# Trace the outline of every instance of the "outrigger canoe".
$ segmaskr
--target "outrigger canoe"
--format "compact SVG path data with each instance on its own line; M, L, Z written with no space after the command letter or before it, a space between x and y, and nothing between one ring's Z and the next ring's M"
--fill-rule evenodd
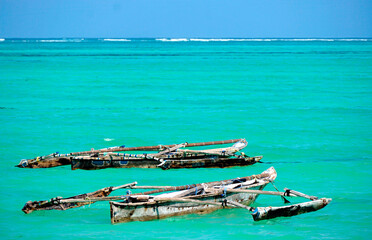
M248 142L244 139L234 139L232 140L218 141L212 142L190 143L184 143L180 144L138 147L124 147L126 146L65 154L56 153L41 157L37 157L33 159L25 159L15 166L23 168L45 168L71 164L71 170L80 169L91 170L107 168L160 168L164 169L183 168L202 168L221 167L246 166L254 164L262 159L262 156L249 157L240 151L247 146ZM228 144L229 143L235 143L230 147L202 150L195 150L185 149L185 147L207 146L212 145ZM140 154L124 153L127 151L159 151L156 153L146 153Z
M276 170L272 167L260 174L251 176L220 181L180 186L137 186L137 182L131 183L116 187L112 187L101 189L92 193L78 195L68 198L64 198L58 197L43 201L30 201L26 203L22 210L27 214L38 210L65 210L70 208L74 208L100 201L110 201L111 224L134 221L144 221L153 220L195 213L208 213L220 209L243 208L251 212L254 220L256 221L278 217L286 217L319 210L327 205L332 200L329 198L319 198L288 189L283 192L267 191L263 191L266 185L273 182L277 176ZM307 202L279 207L250 207L259 195L273 195L280 196L285 199L285 197L302 197L312 200ZM107 196L112 192L121 188L138 189L156 189L150 191L119 196Z

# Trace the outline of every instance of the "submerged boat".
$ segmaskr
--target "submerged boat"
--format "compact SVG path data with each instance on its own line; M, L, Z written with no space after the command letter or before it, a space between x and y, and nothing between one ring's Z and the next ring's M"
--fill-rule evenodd
M45 168L71 164L71 170L80 169L90 170L108 168L130 168L134 167L141 168L160 168L164 169L181 168L231 167L236 166L247 166L255 163L262 159L262 156L250 157L239 151L247 146L247 141L244 139L232 139L234 140L217 141L213 142L187 143L160 146L128 147L123 146L90 151L78 152L67 154L62 154L56 153L45 156L22 160L17 166L23 168ZM202 150L195 150L185 149L185 147L207 146L214 145L228 144L229 143L235 143L230 147ZM128 151L159 151L156 153L146 153L140 154L124 153Z
M112 187L101 189L92 193L82 194L67 198L58 197L43 201L30 201L26 203L22 210L27 214L39 210L65 210L70 208L74 208L100 201L110 201L111 224L134 221L145 221L158 219L195 213L208 213L220 209L239 208L243 208L251 212L254 220L256 221L278 217L287 217L318 210L326 206L332 200L328 198L319 198L311 196L289 189L285 189L285 192L263 191L266 185L273 182L277 176L276 170L272 167L260 174L251 176L220 181L180 186L137 186L137 182L131 183L116 187ZM304 197L312 201L281 207L259 207L255 208L250 206L256 199L259 195L277 195L288 201L285 197ZM107 196L113 191L124 188L135 189L156 189L147 192L133 193L128 192L127 195L115 196Z

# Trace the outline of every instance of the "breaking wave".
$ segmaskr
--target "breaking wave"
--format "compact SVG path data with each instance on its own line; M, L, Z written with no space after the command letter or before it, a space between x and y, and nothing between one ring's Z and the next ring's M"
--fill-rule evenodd
M37 42L45 42L49 43L58 42L80 42L84 41L83 37L82 39L48 39L34 40Z
M38 39L6 38L0 38L0 42L6 41L7 42L30 42L53 43L68 43L77 42L75 43L84 42L147 42L152 42L156 41L165 42L353 42L372 42L372 39L368 38L155 38L104 38L77 38L43 39Z
M266 42L273 41L294 41L292 42L301 41L324 41L328 42L337 41L371 41L372 39L331 39L325 38L321 39L317 38L300 38L296 39L276 38L258 38L252 39L248 38L242 39L244 38L224 38L218 39L210 38L191 38L188 40L192 41L207 42L227 42L231 41L244 42L244 41L251 42L263 42L268 41Z
M159 38L161 39L156 39L156 41L169 42L183 42L190 41L186 38L169 38L171 39L167 38Z
M334 38L336 39L328 38L159 38L154 40L157 40L155 41L170 42L185 42L189 41L194 42L267 42L276 41L305 42L318 41L322 42L345 41L372 41L372 39L358 39L360 38L348 39L349 38L340 39Z
M103 41L119 42L129 42L132 40L126 39L103 39Z
M207 42L220 42L237 41L251 41L255 39L215 39L211 38L213 39L203 38L190 38L190 41Z

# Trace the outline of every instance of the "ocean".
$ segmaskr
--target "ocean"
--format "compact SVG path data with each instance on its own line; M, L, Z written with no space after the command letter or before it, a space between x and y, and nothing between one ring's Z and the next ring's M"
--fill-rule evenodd
M372 43L371 39L165 39L0 39L0 171L3 193L0 202L0 238L5 239L244 239L259 237L278 239L370 239L372 228ZM247 176L259 173L272 166L279 172L275 184L281 190L286 187L309 194L334 199L327 207L316 212L290 217L255 222L246 209L225 209L202 215L195 214L145 222L134 222L111 225L109 203L101 202L80 208L63 211L40 211L26 215L20 210L28 200L45 200L58 196L66 197L136 181L141 185L182 185ZM45 155L55 152L66 153L121 145L138 146L224 140L244 137L249 143L244 152L251 156L264 155L262 162L251 166L220 169L180 169L174 170L146 169L108 169L93 171L77 170L71 171L69 166L46 169L22 169L13 167L22 159ZM284 204L278 196L259 196L254 206L279 206ZM268 185L266 190L274 191L273 187Z

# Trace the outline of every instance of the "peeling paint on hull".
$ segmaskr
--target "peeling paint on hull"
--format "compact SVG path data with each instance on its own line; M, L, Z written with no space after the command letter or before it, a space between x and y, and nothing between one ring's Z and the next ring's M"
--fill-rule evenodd
M57 157L52 157L45 159L39 160L39 161L35 159L28 159L23 162L23 166L21 161L20 165L19 163L16 167L25 168L48 168L66 165L70 165L72 157L61 157L55 156Z
M159 167L165 170L167 169L184 168L221 168L239 166L248 166L254 164L263 158L261 155L256 157L238 158L221 158L223 157L216 158L206 157L208 158L192 159L165 159L164 164ZM88 170L92 170L108 168L158 168L160 163L159 161L152 159L114 159L93 159L89 160L85 159L73 159L71 165L72 170L81 169Z
M190 214L203 214L212 212L216 210L230 207L219 205L204 204L202 205L196 203L176 202L153 202L137 204L132 204L116 202L110 202L111 221L113 224L118 223L134 221L146 221ZM226 200L230 200L238 202L248 206L252 204L256 199L258 195L257 194L243 193L227 193ZM220 195L218 196L212 196L208 197L200 196L196 196L190 199L209 201L212 201L218 203L225 199ZM267 184L249 189L255 189L262 190Z

